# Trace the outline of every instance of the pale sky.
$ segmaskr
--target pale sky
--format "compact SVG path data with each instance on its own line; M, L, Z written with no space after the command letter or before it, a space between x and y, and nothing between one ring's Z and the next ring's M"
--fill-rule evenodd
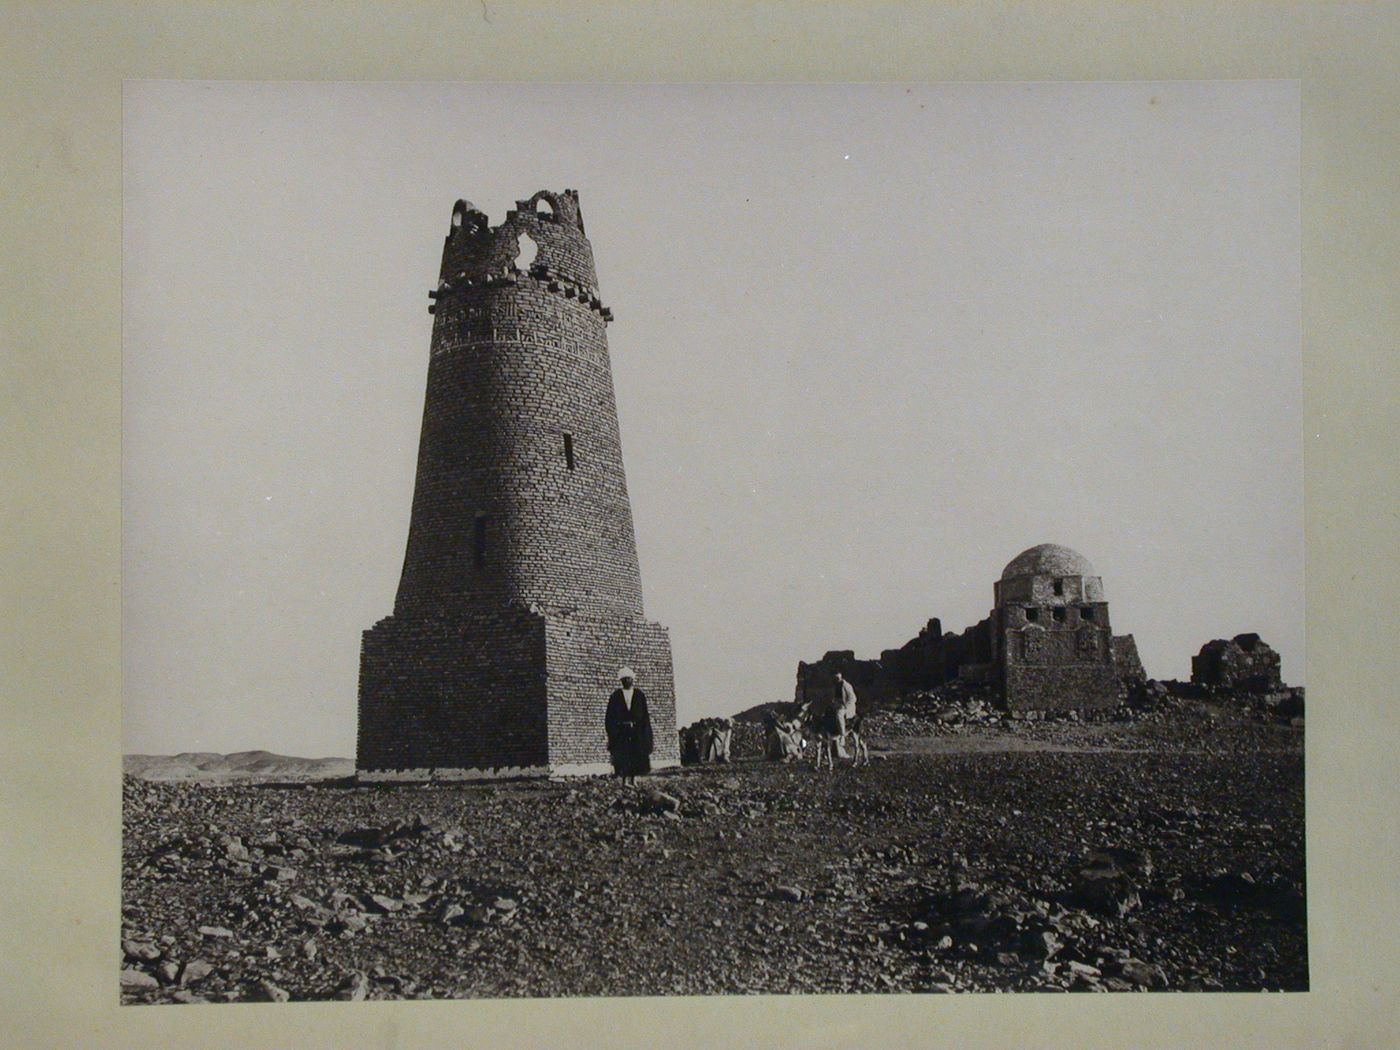
M609 338L648 617L671 628L680 722L791 697L797 662L839 647L869 658L909 640L931 616L958 631L987 615L1002 567L1026 546L1052 541L1081 551L1102 575L1115 633L1134 633L1149 675L1184 678L1204 641L1255 630L1281 652L1286 681L1305 683L1299 237L1299 94L1294 82L690 87L138 82L125 95L124 439L124 751L266 750L353 756L360 633L391 611L407 535L432 321L426 310L454 200L469 198L495 222L535 190L577 188L604 299L616 315Z

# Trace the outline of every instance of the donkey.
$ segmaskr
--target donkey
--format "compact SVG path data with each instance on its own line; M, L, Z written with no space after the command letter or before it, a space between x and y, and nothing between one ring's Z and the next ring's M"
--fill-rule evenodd
M814 753L816 768L821 769L824 761L828 768L834 770L835 759L839 753L838 743L841 739L840 723L834 710L817 710L810 702L802 706L800 713L804 727L813 736L815 744ZM863 717L858 714L846 719L846 741L849 745L853 766L868 764L870 760L867 746L862 733Z

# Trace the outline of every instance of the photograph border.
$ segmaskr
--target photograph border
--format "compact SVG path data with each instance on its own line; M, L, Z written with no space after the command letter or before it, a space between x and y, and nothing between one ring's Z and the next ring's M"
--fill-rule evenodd
M1392 699L1400 659L1389 602L1400 580L1393 440L1400 411L1395 282L1400 266L1396 44L1400 43L1400 11L1394 4L931 4L675 3L659 6L482 2L478 5L391 3L377 5L9 3L3 9L3 87L9 107L4 157L11 253L0 303L10 341L5 453L21 499L4 547L12 618L4 666L18 669L7 695L0 812L11 846L0 860L4 905L0 976L10 1036L19 1046L423 1046L450 1042L510 1046L785 1045L1118 1046L1379 1044L1396 1033L1392 993L1400 967L1397 885L1387 861L1395 854L1398 710ZM825 996L461 1001L422 1003L240 1005L210 1010L120 1009L117 988L120 845L121 82L145 78L612 82L1287 79L1302 83L1303 285L1309 719L1306 748L1311 993L1113 996Z

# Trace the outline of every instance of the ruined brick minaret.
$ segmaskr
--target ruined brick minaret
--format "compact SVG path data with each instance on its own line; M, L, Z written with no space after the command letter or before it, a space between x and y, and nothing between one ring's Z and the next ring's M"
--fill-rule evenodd
M364 778L604 771L608 760L602 717L620 665L631 665L649 699L658 767L678 761L671 654L666 628L646 621L606 338L611 312L600 302L591 246L585 235L575 190L521 200L498 227L465 200L455 204L430 312L435 314L415 490L405 561L393 613L362 635L357 766Z

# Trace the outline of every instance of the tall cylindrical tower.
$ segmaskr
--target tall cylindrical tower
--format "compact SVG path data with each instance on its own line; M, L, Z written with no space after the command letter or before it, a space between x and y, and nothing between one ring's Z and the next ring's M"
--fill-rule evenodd
M606 338L611 312L603 306L575 191L521 200L496 228L468 201L455 204L431 311L435 314L415 490L406 556L393 614L364 635L361 666L358 765L365 776L479 775L487 771L579 771L606 768L603 709L619 663L633 666L650 701L660 765L677 759L671 659L665 629L646 621Z

